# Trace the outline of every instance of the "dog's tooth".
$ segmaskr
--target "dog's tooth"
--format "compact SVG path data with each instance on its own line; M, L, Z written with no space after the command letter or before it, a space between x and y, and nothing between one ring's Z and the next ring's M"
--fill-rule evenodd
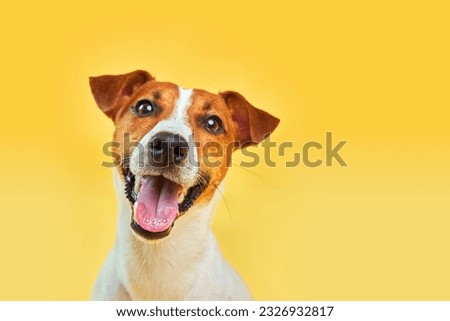
M139 193L141 185L141 176L135 176L134 192L137 194Z
M136 201L133 205L133 210L134 220L137 212L137 208L138 202Z

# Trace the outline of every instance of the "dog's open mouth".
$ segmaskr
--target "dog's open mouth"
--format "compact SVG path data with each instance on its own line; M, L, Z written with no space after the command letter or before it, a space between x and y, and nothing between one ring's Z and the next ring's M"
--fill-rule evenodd
M123 172L125 179L125 193L132 206L131 227L135 233L144 238L149 239L155 239L162 238L169 235L176 219L186 212L194 203L209 184L207 180L203 180L199 183L189 188L184 193L182 186L162 176L147 176L137 177L131 172L129 168L124 167Z

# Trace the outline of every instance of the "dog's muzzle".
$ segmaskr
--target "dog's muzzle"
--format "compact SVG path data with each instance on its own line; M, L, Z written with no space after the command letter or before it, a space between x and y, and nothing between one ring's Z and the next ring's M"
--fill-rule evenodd
M184 166L186 166L189 150L188 142L180 135L167 132L161 132L154 135L149 141L146 149L147 157L144 168L135 174L129 162L124 162L122 169L125 180L125 194L132 206L131 227L134 232L145 239L157 239L169 235L176 219L188 211L206 188L209 183L209 177L198 173L194 184L185 186L180 177Z

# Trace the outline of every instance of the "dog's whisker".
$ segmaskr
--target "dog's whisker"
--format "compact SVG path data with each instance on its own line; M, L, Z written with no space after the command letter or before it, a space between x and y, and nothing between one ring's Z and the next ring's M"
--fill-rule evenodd
M225 197L223 193L220 189L218 185L216 188L216 189L224 202L229 216L232 223L234 224L233 218L232 215L228 202ZM207 185L208 184L207 180L203 177L201 173L197 177L199 181L200 180L199 184L203 184Z
M206 179L205 178L202 173L199 173L196 180L196 184L202 184L202 187L206 187L208 184L208 180Z
M264 180L265 178L262 176L247 168L240 165L236 163L232 162L232 165L245 171L259 178Z
M128 157L123 157L122 160L122 166L125 167L129 167L131 159L131 157L127 156Z
M228 214L233 225L234 223L233 217L228 203L228 202L225 198L223 193L220 189L218 185L216 188L225 204Z

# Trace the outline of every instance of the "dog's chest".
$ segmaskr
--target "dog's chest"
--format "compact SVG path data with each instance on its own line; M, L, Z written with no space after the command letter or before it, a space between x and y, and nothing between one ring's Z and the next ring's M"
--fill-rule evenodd
M206 268L202 265L210 264L210 260L205 256L205 252L195 251L188 251L182 246L173 248L161 247L152 248L150 245L148 249L142 249L138 250L139 254L128 257L131 259L124 268L127 287L129 293L133 300L181 300L186 299L193 287L194 289L198 282L203 282L204 276L199 275Z

